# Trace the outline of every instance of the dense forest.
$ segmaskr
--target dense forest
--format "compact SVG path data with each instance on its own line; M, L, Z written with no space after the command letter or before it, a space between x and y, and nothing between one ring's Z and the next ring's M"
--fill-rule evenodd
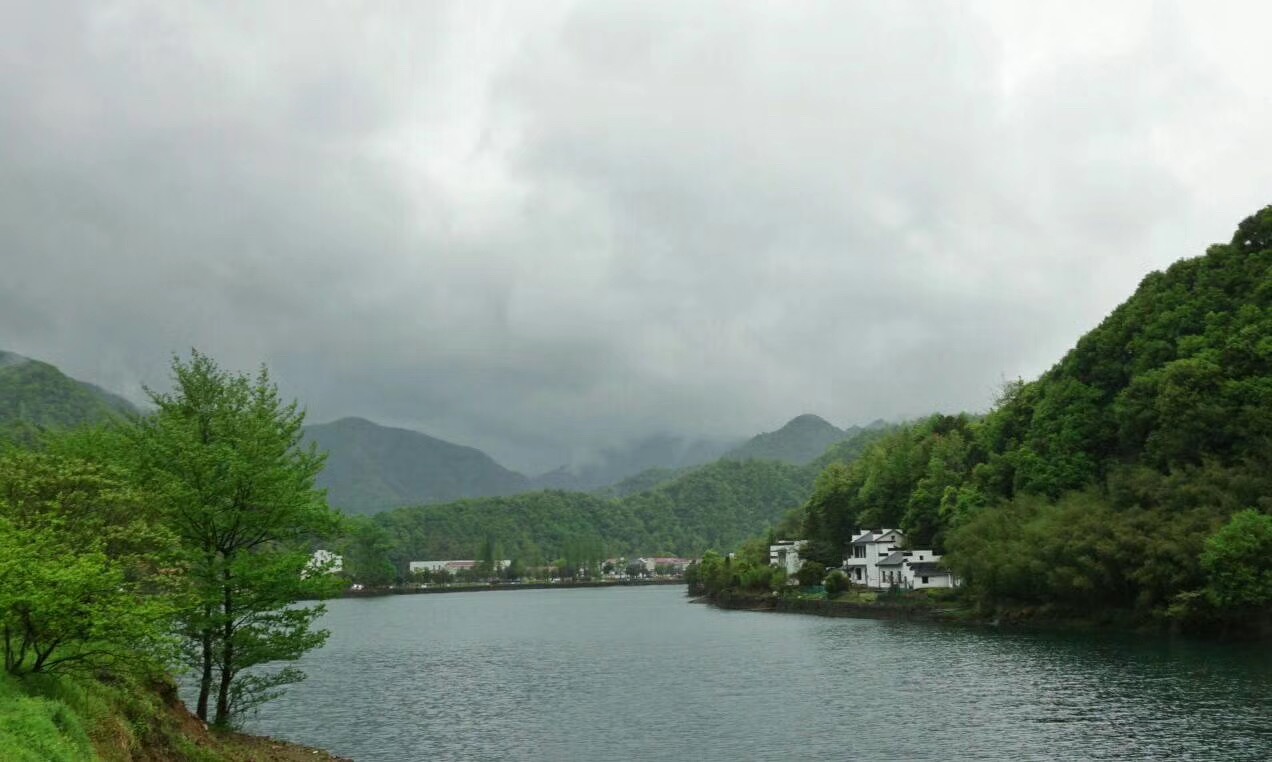
M815 471L779 462L721 460L684 473L653 488L614 499L576 492L542 491L513 496L465 500L454 503L403 508L355 521L341 549L350 560L350 573L357 575L367 568L383 569L386 557L400 574L411 560L474 558L483 543L494 537L504 556L529 566L561 559L570 543L586 541L610 555L697 555L710 547L728 547L775 524L807 500Z
M852 530L862 526L900 526L914 544L948 552L947 561L964 579L968 593L982 606L1045 605L1060 608L1126 610L1137 617L1193 622L1248 620L1272 603L1272 374L1272 206L1242 221L1231 241L1144 278L1138 290L1037 381L1006 384L994 409L984 417L938 416L888 432L852 462L827 465L803 511L803 526L818 560L836 566Z

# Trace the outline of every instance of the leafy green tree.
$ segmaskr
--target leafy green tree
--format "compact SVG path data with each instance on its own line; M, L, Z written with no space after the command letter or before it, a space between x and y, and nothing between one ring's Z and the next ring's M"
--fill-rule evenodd
M0 611L5 669L16 674L57 670L119 668L148 669L163 665L173 654L169 633L174 609L165 567L173 562L171 536L155 523L154 506L115 469L51 453L12 453L0 459Z
M833 598L848 590L849 582L847 575L837 569L825 577L824 584L828 597Z
M1202 565L1209 579L1207 590L1208 597L1221 609L1238 612L1266 607L1272 603L1272 517L1252 510L1246 510L1235 514L1229 522L1207 540L1201 559Z
M372 518L358 516L346 519L344 529L345 539L341 546L345 572L353 581L367 586L378 587L390 585L397 581L398 572L391 558L393 539L389 532Z
M199 679L196 714L207 721L212 698L215 694L214 724L227 726L239 713L276 694L279 687L301 678L291 667L270 673L262 668L268 663L293 660L325 641L327 633L312 627L323 607L293 605L302 598L324 593L331 582L328 575L303 575L308 560L307 539L334 529L334 517L313 484L324 458L313 449L300 447L303 413L294 402L285 404L263 367L255 377L223 371L212 359L195 351L187 362L175 357L172 366L174 389L169 393L148 392L158 411L138 421L132 433L140 470L150 487L164 495L169 508L168 521L184 544L195 601L183 620Z
M816 561L810 560L804 562L801 567L796 573L796 577L800 585L804 587L816 586L821 584L826 575L826 566Z

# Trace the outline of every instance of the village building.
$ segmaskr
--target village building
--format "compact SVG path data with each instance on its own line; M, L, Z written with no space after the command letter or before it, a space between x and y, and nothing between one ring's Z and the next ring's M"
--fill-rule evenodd
M898 587L908 589L950 588L958 585L958 579L940 563L942 557L929 549L903 549L906 539L904 533L896 529L863 530L853 536L843 567L852 583L875 589Z
M694 562L695 559L674 557L648 557L635 560L644 566L647 573L652 574L660 572L674 576L682 575L687 567Z
M794 575L803 567L803 560L800 556L800 551L807 546L808 540L780 540L769 546L770 565L784 570L789 577Z
M442 560L438 561L413 561L408 564L409 573L446 571L452 574L456 574L462 571L472 571L476 569L480 562L475 560ZM498 560L496 564L496 571L503 571L511 565L511 560Z

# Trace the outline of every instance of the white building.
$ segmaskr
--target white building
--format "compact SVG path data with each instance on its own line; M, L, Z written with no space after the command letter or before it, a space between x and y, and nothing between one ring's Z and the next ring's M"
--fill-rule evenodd
M769 546L770 565L784 569L788 576L796 574L802 567L804 561L800 557L800 552L807 544L808 540L780 540Z
M442 560L438 561L413 561L408 563L408 569L411 574L422 571L433 572L444 570L453 574L458 572L476 569L480 562L473 560ZM511 565L511 560L500 560L496 562L497 571L502 571Z
M312 554L310 559L301 574L302 578L307 578L312 574L319 572L334 574L343 571L343 560L342 556L331 551L323 549L317 549Z
M899 587L909 589L949 588L958 586L957 578L940 564L941 556L928 549L901 550L906 540L904 534L896 529L883 529L875 531L865 530L853 536L844 566L851 582L872 588Z
M881 529L876 531L867 530L854 535L849 547L848 555L844 563L844 567L852 583L874 588L887 586L879 575L878 564L892 553L898 550L905 540L904 534L894 529Z

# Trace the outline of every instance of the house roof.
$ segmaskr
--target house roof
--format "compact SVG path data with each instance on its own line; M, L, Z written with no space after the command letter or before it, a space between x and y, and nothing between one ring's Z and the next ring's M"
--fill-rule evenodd
M923 562L916 562L909 565L914 574L930 576L939 575L950 575L949 570L945 569L935 562Z
M867 544L873 540L874 536L872 532L866 531L862 536L857 538L853 540L851 544Z
M894 551L885 558L877 563L877 566L894 566L901 565L905 559L905 553L901 551Z

